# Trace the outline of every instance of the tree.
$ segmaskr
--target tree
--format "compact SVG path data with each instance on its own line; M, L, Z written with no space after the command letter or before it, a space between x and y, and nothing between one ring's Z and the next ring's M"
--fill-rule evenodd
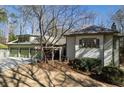
M112 16L112 20L117 26L118 31L121 31L119 32L124 33L124 12L123 8L121 9L120 9L113 15Z
M0 23L4 23L7 22L7 14L4 8L1 8L0 11Z
M6 10L4 8L0 8L0 24L5 25L7 23L8 19ZM0 29L0 41L1 43L5 43L6 40L4 39L6 39L4 35L3 29Z
M46 47L50 44L53 46L62 38L64 34L70 31L76 30L81 28L84 24L89 23L95 19L95 17L94 13L90 12L89 12L86 10L81 9L80 6L21 6L21 7L19 6L24 19L25 19L25 23L28 23L28 25L30 21L30 24L32 20L36 20L35 21L36 24L37 22L37 26L33 27L31 25L32 29L38 29L38 30L40 34L40 43L41 51L43 54L43 47ZM43 42L46 45L44 46L43 46ZM51 39L52 39L50 43L49 41ZM32 22L33 23L34 25L34 22ZM46 37L47 35L47 39Z
M124 7L122 7L119 9L118 10L113 16L112 14L112 21L117 25L117 29L123 36L124 32ZM123 51L124 47L124 38L122 38L124 37L120 38L120 46L122 49ZM121 50L121 49L120 48L120 50Z
M12 13L9 14L9 19L8 24L9 28L8 39L9 42L15 40L16 40L16 38L15 31L18 25L18 16L17 18L16 14Z
M9 42L17 39L16 38L16 37L14 33L9 33Z

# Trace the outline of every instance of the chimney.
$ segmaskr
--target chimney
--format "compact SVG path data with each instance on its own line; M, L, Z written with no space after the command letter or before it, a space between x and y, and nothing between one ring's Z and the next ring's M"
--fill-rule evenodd
M114 22L111 27L112 31L116 31L116 26Z

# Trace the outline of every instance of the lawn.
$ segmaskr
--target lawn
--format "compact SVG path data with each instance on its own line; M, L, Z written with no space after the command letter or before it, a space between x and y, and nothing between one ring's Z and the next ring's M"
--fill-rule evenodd
M1 49L6 48L4 49L8 48L8 46L0 43L0 48L3 48Z

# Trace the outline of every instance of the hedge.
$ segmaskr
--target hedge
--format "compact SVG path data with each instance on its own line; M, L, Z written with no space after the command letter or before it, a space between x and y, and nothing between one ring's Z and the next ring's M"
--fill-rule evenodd
M100 75L103 80L110 83L118 85L124 85L124 71L117 67L107 66L105 67L104 68L103 66L102 71Z
M102 63L100 59L92 58L82 58L80 59L75 59L72 61L70 61L69 65L73 67L74 69L78 69L82 71L96 71L96 70L101 68Z

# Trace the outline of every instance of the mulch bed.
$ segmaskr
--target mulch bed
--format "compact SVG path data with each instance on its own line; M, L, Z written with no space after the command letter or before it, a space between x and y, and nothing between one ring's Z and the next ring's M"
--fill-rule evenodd
M38 63L38 66L43 68L47 70L51 70L52 71L56 69L63 70L72 70L67 64L67 62L63 62L61 63L57 61L52 62L52 61L47 62L49 63L42 62Z

